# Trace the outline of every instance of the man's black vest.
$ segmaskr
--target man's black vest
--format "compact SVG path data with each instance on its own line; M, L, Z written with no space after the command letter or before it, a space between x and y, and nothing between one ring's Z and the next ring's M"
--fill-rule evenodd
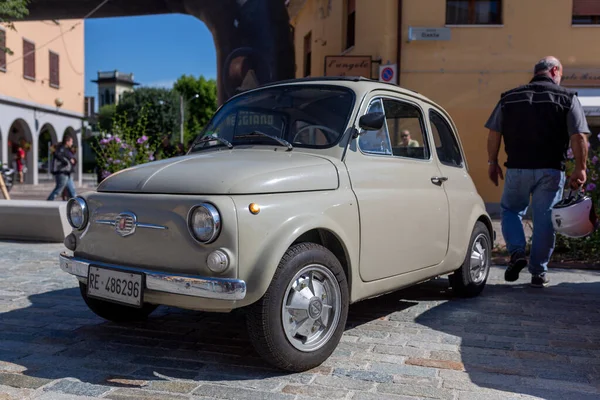
M502 109L502 131L507 157L506 168L535 169L555 169L564 170L569 144L569 136L567 126L567 116L576 93L555 84L550 77L543 76L535 76L529 83L502 94L500 102Z

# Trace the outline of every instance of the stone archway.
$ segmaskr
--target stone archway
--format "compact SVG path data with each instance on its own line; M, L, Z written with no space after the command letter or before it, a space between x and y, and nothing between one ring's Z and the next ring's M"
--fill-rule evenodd
M23 173L23 182L29 184L34 184L34 168L36 164L37 158L33 151L34 147L33 138L30 127L24 120L19 118L15 120L9 128L8 137L8 160L5 161L12 167L16 169L16 181L19 182L19 174L17 170L17 164L15 158L20 147L25 151L25 159Z
M38 156L39 166L38 171L40 175L44 173L49 173L50 164L52 149L52 147L57 145L58 141L58 137L55 128L49 123L47 123L42 126L38 138Z

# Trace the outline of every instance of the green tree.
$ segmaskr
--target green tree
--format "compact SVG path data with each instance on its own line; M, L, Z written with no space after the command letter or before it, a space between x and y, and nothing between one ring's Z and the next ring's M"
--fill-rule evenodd
M196 77L189 75L183 75L178 79L174 85L174 90L184 99L185 111L185 119L184 142L187 144L191 142L206 125L216 110L217 108L217 87L215 79L207 79L203 76Z
M100 108L98 114L97 119L98 129L104 131L110 132L112 128L113 122L114 117L116 113L116 104L111 104L109 105L105 105Z
M30 0L0 0L0 24L5 26L9 29L16 30L14 26L13 21L21 19L29 14L27 6ZM12 55L12 51L6 47L0 47L0 50ZM4 31L0 31L0 35L5 35Z
M179 96L172 89L141 87L133 91L124 93L116 108L116 114L121 115L126 114L130 124L135 125L142 112L143 108L147 119L146 130L146 134L153 143L159 142L164 135L171 137L177 132L179 132Z

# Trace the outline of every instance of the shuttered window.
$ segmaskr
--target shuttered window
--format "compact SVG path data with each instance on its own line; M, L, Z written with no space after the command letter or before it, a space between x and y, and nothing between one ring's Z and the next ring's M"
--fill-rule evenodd
M500 25L503 23L502 16L502 0L447 0L446 5L446 25Z
M59 88L60 81L59 78L59 55L51 51L49 53L49 70L50 86L52 87Z
M0 29L0 71L6 71L6 57L7 55L5 49L6 51L6 32L2 29Z
M346 7L347 11L346 20L346 38L345 49L353 47L355 43L356 18L355 4L355 0L347 0Z
M36 69L35 64L35 44L23 38L23 76L27 79L35 80L35 73Z
M310 31L304 38L304 70L303 72L305 77L310 76L311 72L311 67L312 61L311 56L312 52L311 48L312 40L312 36Z
M595 25L600 24L600 1L596 0L573 0L573 12L572 23L575 25Z

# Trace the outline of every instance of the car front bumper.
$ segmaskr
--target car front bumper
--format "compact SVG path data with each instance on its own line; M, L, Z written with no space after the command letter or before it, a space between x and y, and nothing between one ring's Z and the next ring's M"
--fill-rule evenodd
M68 255L62 252L59 257L60 263L60 269L79 278L87 279L90 265L101 267L106 267L124 272L133 272L142 273L145 278L145 289L157 292L178 295L190 296L200 298L235 301L244 299L246 295L246 284L243 280L210 278L187 275L176 275L142 269L109 264L76 258Z

